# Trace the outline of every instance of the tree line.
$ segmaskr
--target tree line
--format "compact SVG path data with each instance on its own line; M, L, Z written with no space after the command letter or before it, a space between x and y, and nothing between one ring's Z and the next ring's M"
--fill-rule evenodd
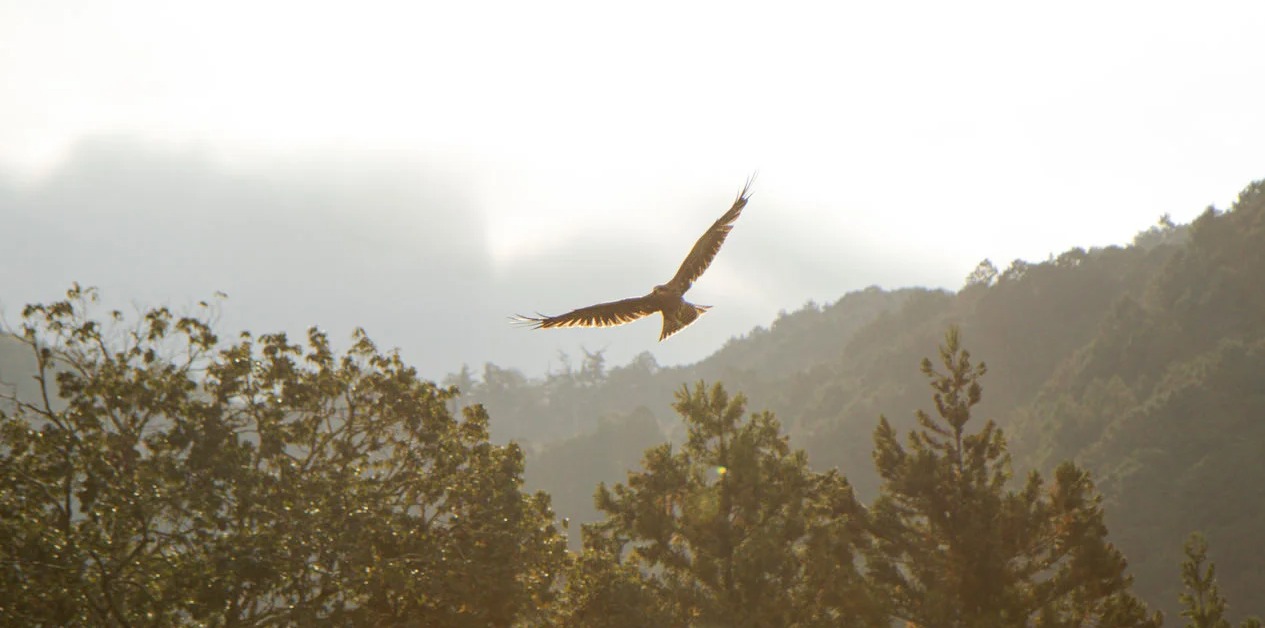
M1135 593L1171 618L1179 616L1180 583L1172 574L1183 558L1182 540L1190 530L1203 530L1215 548L1234 548L1217 556L1220 584L1233 599L1249 601L1265 588L1265 544L1259 542L1265 511L1258 489L1265 480L1265 423L1258 420L1265 408L1258 375L1265 367L1265 302L1259 287L1265 274L1265 181L1248 185L1230 209L1209 208L1189 225L1162 219L1128 245L1069 250L1040 262L982 263L958 291L868 288L821 306L810 304L730 342L697 364L660 367L650 358L593 372L602 376L585 382L573 368L551 372L545 379L515 378L491 368L496 386L483 386L475 374L461 386L463 401L483 403L494 417L493 439L516 438L528 451L526 485L549 492L556 511L588 523L604 516L592 505L592 484L620 482L645 449L661 441L684 442L684 427L668 405L682 382L718 381L776 415L794 447L805 449L814 469L838 468L866 504L877 498L881 482L871 456L875 418L885 411L900 432L916 426L911 410L926 403L925 384L915 365L936 346L948 325L958 325L975 353L989 358L988 393L977 410L1004 428L1015 467L1052 477L1063 460L1072 460L1095 477L1115 543L1129 558ZM570 548L580 549L579 535L571 534Z
M987 368L965 349L956 328L949 328L937 357L921 364L932 402L904 435L881 416L873 434L873 462L881 483L877 498L865 505L839 471L813 471L770 412L748 413L745 399L718 384L682 386L673 405L687 434L683 444L653 446L623 482L597 486L594 501L604 518L582 527L583 550L566 550L567 523L555 520L548 494L523 491L524 453L516 444L492 444L487 413L477 404L453 411L457 390L425 381L395 353L380 351L361 330L342 353L315 329L299 344L278 333L221 340L205 311L184 315L153 307L133 321L116 312L97 317L94 292L74 286L63 301L26 307L17 337L34 359L34 386L0 389L0 622L9 625L55 625L798 626L1159 626L1162 620L1133 594L1125 556L1109 542L1102 501L1087 470L1065 461L1047 478L1034 471L1015 479L1001 429L973 417ZM1202 538L1193 536L1180 572L1185 626L1228 626L1227 610Z

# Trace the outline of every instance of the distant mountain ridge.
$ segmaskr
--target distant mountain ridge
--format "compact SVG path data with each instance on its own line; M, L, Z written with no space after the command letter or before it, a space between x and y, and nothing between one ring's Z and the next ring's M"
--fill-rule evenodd
M866 289L823 307L810 304L730 342L699 364L660 369L647 354L628 365L606 370L599 353L585 356L586 381L564 370L534 383L518 377L519 388L493 390L470 378L468 400L487 404L496 435L528 441L535 451L527 466L528 483L552 493L559 513L583 521L595 514L588 502L597 481L621 481L629 460L676 430L669 406L672 391L693 380L719 381L750 398L750 409L771 409L816 468L840 467L864 497L875 493L871 433L881 413L899 427L910 425L914 409L925 406L925 384L917 370L923 356L933 355L947 325L959 324L966 347L989 367L979 416L994 419L1006 432L1018 477L1031 468L1046 472L1064 458L1089 467L1104 493L1112 536L1130 558L1139 593L1172 617L1177 584L1170 575L1181 558L1182 541L1191 530L1203 530L1221 555L1218 574L1229 599L1252 600L1265 590L1265 538L1265 400L1265 207L1265 181L1249 185L1227 212L1210 208L1190 225L1174 225L1166 217L1125 246L1070 250L1039 263L1016 261L1002 271L985 261L960 291ZM551 426L563 415L574 430L549 430L553 438L533 438L532 426Z
M1177 584L1172 575L1181 559L1182 542L1193 529L1205 532L1217 561L1219 580L1227 598L1252 604L1265 589L1265 341L1265 180L1247 186L1229 211L1208 210L1188 226L1162 220L1126 246L1070 250L1039 263L1015 261L1002 270L985 260L957 292L918 288L861 290L827 305L809 304L730 342L697 364L664 368L645 353L624 366L608 367L601 352L589 352L537 380L488 363L478 374L467 368L445 379L464 392L457 405L481 403L488 407L494 439L521 441L530 453L526 466L527 484L550 493L558 513L580 523L595 518L591 494L599 481L622 481L647 447L680 437L678 420L669 407L674 389L701 379L747 395L751 411L770 409L816 468L839 467L866 500L875 493L871 435L881 414L899 430L911 425L914 409L926 407L926 384L917 367L923 357L933 355L948 325L959 325L965 347L989 368L977 417L995 420L1005 431L1017 477L1032 468L1047 472L1065 458L1088 467L1103 494L1111 536L1129 559L1137 593L1173 618ZM0 336L0 386L29 387L30 359L13 339Z

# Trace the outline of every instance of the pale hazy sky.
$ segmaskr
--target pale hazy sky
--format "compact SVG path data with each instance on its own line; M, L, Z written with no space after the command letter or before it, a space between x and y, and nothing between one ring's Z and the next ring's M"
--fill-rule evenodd
M562 350L607 348L614 364L649 349L665 364L702 358L730 338L810 300L827 301L870 284L956 287L980 258L1040 260L1071 247L1124 243L1166 212L1184 223L1210 204L1225 208L1245 184L1265 176L1265 3L1088 2L641 3L0 1L0 303L9 319L23 302L53 299L74 278L141 303L179 303L227 291L226 323L261 331L318 324L340 337L361 324L385 346L398 346L430 376L488 360L538 373ZM688 297L717 307L687 332L659 346L657 319L618 330L529 332L504 326L512 312L552 312L641 293L670 277L686 250L755 169L761 170L755 197L717 261ZM58 257L55 243L76 249Z

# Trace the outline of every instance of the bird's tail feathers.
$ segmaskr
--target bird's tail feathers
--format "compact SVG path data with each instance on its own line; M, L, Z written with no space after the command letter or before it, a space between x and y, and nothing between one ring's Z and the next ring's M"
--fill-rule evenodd
M664 340L692 323L703 313L712 306L697 305L682 301L675 311L669 312L663 312L663 325L659 341Z

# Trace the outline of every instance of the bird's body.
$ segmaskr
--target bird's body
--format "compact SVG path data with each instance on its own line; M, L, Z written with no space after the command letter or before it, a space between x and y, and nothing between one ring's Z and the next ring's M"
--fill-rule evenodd
M750 187L753 179L749 179L730 209L700 237L672 279L665 284L658 285L647 295L580 308L559 316L515 317L517 321L529 324L536 328L573 327L602 327L620 325L657 313L662 314L663 322L660 341L689 325L710 307L692 304L685 301L683 295L710 265L750 197Z

